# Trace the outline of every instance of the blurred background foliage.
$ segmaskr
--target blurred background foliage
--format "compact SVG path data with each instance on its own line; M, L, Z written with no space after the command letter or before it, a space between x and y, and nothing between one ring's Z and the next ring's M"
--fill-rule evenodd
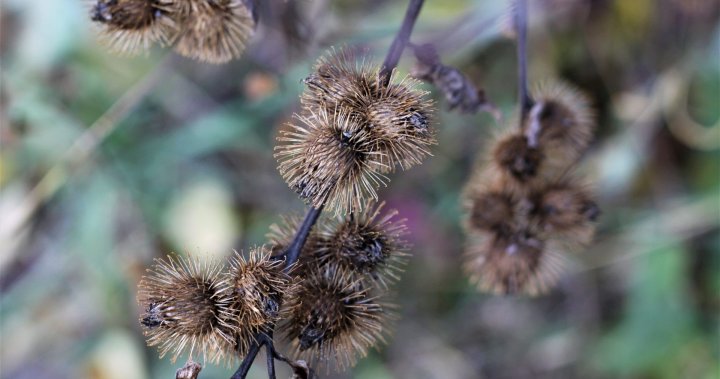
M147 349L137 321L136 283L153 258L172 252L222 259L232 251L263 243L269 225L287 212L303 212L303 205L280 178L272 152L277 129L298 109L298 94L314 60L330 46L364 45L379 63L405 12L405 0L320 0L260 1L261 24L244 58L219 67L187 60L159 48L139 57L115 57L98 44L81 0L3 0L0 9L1 123L0 144L0 378L171 378L181 364L158 359L155 349ZM720 244L720 2L713 0L531 0L530 77L535 82L559 77L577 84L595 99L600 119L597 139L581 168L593 180L603 213L596 245L572 256L572 268L552 293L536 298L478 294L459 270L463 245L458 195L486 141L506 125L487 114L467 115L437 111L438 146L423 166L395 174L380 194L409 221L414 256L399 289L400 316L388 345L363 360L352 372L335 377L380 378L719 378ZM436 43L444 62L462 68L509 119L515 109L516 62L507 6L504 1L428 0L422 12L412 41ZM203 371L202 378L228 378L232 369L210 366ZM414 58L406 53L399 73L408 73ZM252 378L266 377L259 364Z

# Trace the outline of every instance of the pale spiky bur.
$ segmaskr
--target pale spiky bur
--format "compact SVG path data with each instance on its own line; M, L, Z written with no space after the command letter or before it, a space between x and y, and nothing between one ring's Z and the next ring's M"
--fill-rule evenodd
M114 50L127 53L133 53L143 49L147 51L154 42L163 45L175 44L175 50L181 55L211 63L224 63L240 56L244 50L247 42L254 34L255 20L253 16L252 1L236 0L93 0L90 13L91 20L101 26L103 39L107 40Z
M578 89L566 83L549 81L538 86L533 93L535 102L523 127L523 131L530 147L543 146L548 152L560 153L558 159L571 160L576 159L586 150L592 139L595 126L595 113L585 95Z
M255 332L277 321L281 317L280 309L285 296L290 296L293 291L294 281L284 270L284 261L271 259L270 250L263 247L257 247L250 250L249 256L245 258L241 253L235 252L230 262L230 271L224 275L223 286L231 295L231 302L229 308L234 315L234 321L237 325L237 329L245 328Z
M408 245L404 238L408 231L403 220L393 220L397 214L395 210L382 214L384 202L356 214L350 214L322 224L318 233L320 237L314 251L313 259L319 266L332 265L338 265L373 283L379 284L381 288L387 288L389 284L398 280L403 267L406 263Z
M92 21L99 25L101 32L101 38L107 42L113 50L123 53L133 54L141 50L147 50L153 43L168 44L172 39L176 30L174 1L168 0L96 0L91 3L90 16Z
M281 143L276 149L280 172L291 187L316 208L325 205L330 209L342 214L361 209L368 198L377 199L376 189L388 181L384 175L399 166L404 169L420 163L429 152L429 147L435 143L434 133L430 127L431 102L424 99L425 92L414 89L415 82L411 79L390 82L386 87L379 78L379 68L373 68L365 62L358 63L355 55L348 50L342 49L320 59L313 73L305 81L307 88L302 97L303 112L297 117L301 125L291 125L291 131L282 131L277 140Z
M371 65L367 56L358 57L351 49L331 50L328 55L320 58L313 73L305 80L308 89L302 95L303 106L311 112L324 107L330 112L341 107L364 128L371 132L368 136L373 139L373 145L382 153L386 164L381 168L386 172L394 170L396 166L406 169L421 162L423 158L429 154L429 147L436 143L433 130L430 126L433 105L431 101L425 99L427 92L416 89L418 82L408 77L397 81L394 74L388 85L384 85L379 77L380 67Z
M177 2L180 27L180 31L175 49L181 55L211 63L224 63L240 56L244 50L246 43L254 33L255 22L252 13L244 0L187 0Z
M556 283L564 266L563 253L552 246L525 231L517 231L508 235L504 234L482 233L471 236L466 254L467 260L465 268L473 282L482 290L498 294L523 293L530 295L536 295L545 292Z
M570 178L565 178L550 184L541 191L532 194L537 219L537 225L546 234L551 234L564 241L571 247L586 246L591 242L595 234L596 222L600 214L600 210L588 188L590 186L580 184Z
M575 94L566 86L558 87L544 87L543 97L538 99L522 122L522 130L508 133L494 140L488 164L480 168L465 190L466 228L469 237L466 253L467 260L465 269L481 290L503 293L521 292L534 295L548 290L557 279L566 253L588 245L594 236L596 220L599 210L586 186L581 185L573 178L572 169L577 162L577 157L587 148L594 128L590 110L584 97Z
M168 256L167 259L157 259L155 264L140 282L138 298L144 312L140 320L149 346L158 346L161 358L170 352L173 362L182 354L200 355L206 360L212 362L220 362L232 357L235 346L236 325L233 319L234 314L230 308L231 300L221 284L221 265L205 262L194 259Z
M346 113L340 110L330 114L325 108L320 108L317 113L296 116L302 125L291 125L291 130L282 132L278 139L282 144L276 147L275 155L279 162L279 171L289 185L304 199L314 206L319 207L325 203L328 209L343 213L362 208L365 200L369 198L377 198L376 188L386 183L386 177L380 173L383 162L383 153L375 151L369 131L356 122Z
M388 313L385 305L380 304L363 286L360 280L346 270L335 266L327 266L310 270L302 282L297 294L289 303L289 316L281 326L285 337L289 342L296 357L310 362L312 366L323 365L328 369L333 366L343 369L354 365L358 358L366 355L368 349L383 340L384 323Z

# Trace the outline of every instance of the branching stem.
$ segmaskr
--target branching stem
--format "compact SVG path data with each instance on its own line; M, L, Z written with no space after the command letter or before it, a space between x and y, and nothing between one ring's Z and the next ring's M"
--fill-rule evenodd
M424 2L424 0L410 0L403 22L390 47L385 59L379 75L382 80L384 85L387 86L390 80L392 71L396 68L398 63L405 48L408 44L414 26Z

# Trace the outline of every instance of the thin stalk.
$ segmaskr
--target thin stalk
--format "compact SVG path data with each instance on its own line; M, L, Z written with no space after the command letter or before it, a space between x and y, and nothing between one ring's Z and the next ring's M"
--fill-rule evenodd
M324 207L324 202L323 205L317 208L311 206L308 210L305 217L292 242L285 253L286 257L286 264L285 271L289 270L292 265L297 261L304 245L311 230L317 221Z
M396 68L403 52L409 41L412 31L424 2L424 0L410 0L403 22L390 47L385 59L379 75L386 87L389 83L392 71Z
M257 340L252 342L250 346L247 354L237 371L232 375L231 379L245 379L259 351L263 344Z
M517 48L518 70L518 92L521 116L520 119L520 126L522 127L523 122L534 103L529 94L527 80L527 5L526 0L517 0L515 16L517 35Z

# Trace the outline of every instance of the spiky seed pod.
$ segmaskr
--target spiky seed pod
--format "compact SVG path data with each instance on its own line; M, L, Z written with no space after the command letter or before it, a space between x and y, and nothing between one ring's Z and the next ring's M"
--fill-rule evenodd
M255 22L252 13L244 0L187 0L177 2L180 28L180 33L175 49L180 55L210 63L224 63L240 56L244 50L247 42L254 33Z
M319 108L317 113L296 116L302 125L289 125L292 129L288 131L282 131L278 139L281 144L277 146L275 156L279 163L279 171L288 184L307 202L316 207L326 204L326 209L338 213L346 213L363 208L366 199L371 198L377 199L376 189L388 180L380 171L384 161L382 152L375 151L368 131L341 110L331 114L324 108Z
M510 134L497 142L493 151L493 158L498 167L509 177L520 183L525 184L529 183L538 177L543 164L544 152L537 147L532 147L528 144L528 140L524 135L514 134Z
M337 218L334 222L325 223L320 226L320 243L314 253L314 260L319 266L332 265L338 265L347 270L369 280L372 284L378 284L383 288L387 288L388 284L398 280L403 267L406 263L408 244L403 238L407 233L407 228L404 224L405 220L393 220L398 213L394 210L381 215L384 202L373 207L369 207L362 212Z
M559 236L571 245L587 245L592 241L595 230L595 222L599 215L599 209L588 190L583 186L569 180L565 180L552 184L533 195L535 203L536 212L539 219L538 225L544 233Z
M196 259L186 259L168 256L167 260L157 259L155 264L139 284L138 300L145 311L140 320L149 346L158 346L161 358L168 353L172 354L172 362L187 351L191 357L196 354L201 355L206 361L217 362L225 360L233 349L236 342L234 337L236 326L233 321L233 311L229 308L231 300L221 286L221 269L219 265L200 261Z
M319 58L315 65L312 73L303 81L307 87L301 96L301 102L308 109L312 111L323 108L333 111L337 108L348 108L348 112L355 111L362 114L367 103L372 102L373 93L377 91L378 83L376 78L378 69L373 67L364 57L361 61L355 51L347 48L337 50L333 49L327 54Z
M470 232L477 230L482 232L493 231L496 233L505 235L510 234L513 228L514 210L516 206L516 201L511 194L501 191L489 191L487 192L481 192L470 195L466 201L466 206L468 214L466 225L466 229Z
M290 276L284 272L284 261L271 259L270 251L264 247L251 248L248 259L236 251L230 261L230 271L225 275L222 286L231 294L232 301L229 307L234 316L234 321L237 325L236 330L246 328L254 332L277 321L280 316L281 305L286 295L290 295L294 287L294 282Z
M365 356L368 349L383 341L383 332L384 320L387 315L386 305L382 305L363 288L361 282L350 273L336 267L327 266L310 271L311 274L304 278L298 291L289 304L289 317L282 326L285 337L290 343L296 357L307 360L312 366L323 365L329 370L333 361L341 370L350 367L356 363L358 356Z
M430 126L430 119L432 115L432 102L424 99L426 92L415 89L419 82L409 78L396 82L392 82L386 87L380 86L372 103L368 104L365 109L364 120L372 131L380 149L385 152L388 159L386 166L391 170L398 166L404 170L421 163L425 156L431 155L429 150L436 142L434 131Z
M557 160L567 164L571 161L578 158L587 148L592 139L595 126L595 115L586 96L578 89L568 84L557 82L547 82L537 87L533 94L535 102L524 125L524 133L531 147L543 146L549 154L557 155Z
M473 236L466 251L467 260L464 267L473 282L483 291L488 291L498 294L505 294L524 293L530 295L535 295L546 292L557 280L564 265L564 257L553 241L543 241L524 231L518 231L508 236L486 233L481 236Z
M92 21L101 27L101 38L107 42L114 51L131 54L143 49L147 50L152 43L168 44L172 39L177 27L173 19L174 15L173 1L167 0L96 0L91 3L90 17Z
M392 171L398 166L405 169L420 163L425 156L429 155L429 147L436 143L433 130L429 120L432 113L432 102L424 98L427 93L416 89L418 82L410 78L397 81L394 74L389 85L383 85L379 77L379 67L371 66L365 56L358 64L358 58L352 50L340 49L320 58L313 73L305 80L308 89L302 94L302 103L308 111L315 112L324 108L329 113L333 113L337 109L342 109L369 132L368 137L373 139L372 145L379 151L386 160L382 168L384 172Z

